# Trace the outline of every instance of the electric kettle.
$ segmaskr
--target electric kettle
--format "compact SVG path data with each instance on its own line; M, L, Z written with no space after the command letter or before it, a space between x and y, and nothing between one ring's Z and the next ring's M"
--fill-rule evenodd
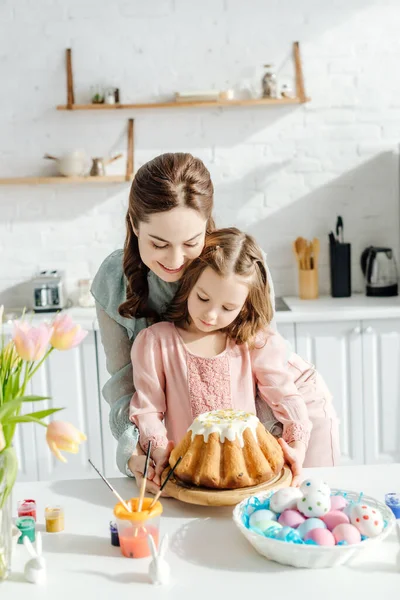
M364 250L361 256L361 267L365 278L366 292L366 296L398 296L398 274L395 260L392 248L382 247L376 247L370 246Z

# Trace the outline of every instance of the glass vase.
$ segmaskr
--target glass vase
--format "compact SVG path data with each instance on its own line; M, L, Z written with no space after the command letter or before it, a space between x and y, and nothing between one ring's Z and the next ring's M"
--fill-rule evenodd
M3 500L4 489L5 487L5 481L0 479L0 581L7 579L10 573L11 567L12 543L12 494L9 494L7 498ZM3 471L1 467L2 458L0 453L0 476Z

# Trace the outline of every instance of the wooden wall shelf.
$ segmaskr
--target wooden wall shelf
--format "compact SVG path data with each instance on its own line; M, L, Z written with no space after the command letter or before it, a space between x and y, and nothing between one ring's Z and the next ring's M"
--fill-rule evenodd
M199 101L189 102L175 101L144 103L108 104L103 103L93 104L75 104L75 96L73 82L72 59L72 50L67 48L66 52L67 103L64 105L58 105L56 110L98 110L103 111L132 109L130 110L149 109L190 108L211 108L216 107L220 108L262 106L265 107L274 107L303 104L310 101L305 92L304 80L300 53L299 42L293 42L293 58L295 70L296 97L292 98L273 98L245 99L209 101Z
M32 185L51 184L55 185L82 184L88 185L99 184L111 184L129 182L133 181L134 173L134 120L129 118L127 132L127 157L126 170L124 175L88 176L74 176L70 177L60 176L39 176L17 177L0 178L0 185Z
M36 176L26 177L0 178L0 185L21 185L58 184L64 185L73 184L97 184L122 183L132 181L133 177L128 178L124 175L111 175L109 176L80 176L68 177L60 176L40 177Z
M113 110L136 109L153 109L176 108L199 108L218 107L225 108L229 107L262 106L280 106L298 104L302 104L310 101L309 97L302 100L299 98L281 98L279 99L249 99L226 101L205 101L183 102L174 101L155 103L127 104L116 104L112 105L106 104L75 104L70 107L67 105L61 105L57 106L57 110Z

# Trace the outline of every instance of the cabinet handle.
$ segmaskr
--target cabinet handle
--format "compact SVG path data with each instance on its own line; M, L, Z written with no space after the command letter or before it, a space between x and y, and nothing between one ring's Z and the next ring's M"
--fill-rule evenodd
M368 326L368 327L364 329L363 333L367 334L371 334L374 333L374 328L370 326Z
M351 333L354 335L359 335L361 332L361 328L358 326L354 328L353 329Z

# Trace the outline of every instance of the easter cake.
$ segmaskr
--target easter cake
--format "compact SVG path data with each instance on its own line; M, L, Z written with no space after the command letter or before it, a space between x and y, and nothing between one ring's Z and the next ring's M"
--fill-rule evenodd
M267 431L254 414L236 410L216 410L199 415L193 422L182 441L175 447L170 456L170 466L174 465L181 455L182 459L175 471L175 477L183 482L201 487L216 489L235 489L253 486L270 481L281 473L284 463L283 451L275 438Z

